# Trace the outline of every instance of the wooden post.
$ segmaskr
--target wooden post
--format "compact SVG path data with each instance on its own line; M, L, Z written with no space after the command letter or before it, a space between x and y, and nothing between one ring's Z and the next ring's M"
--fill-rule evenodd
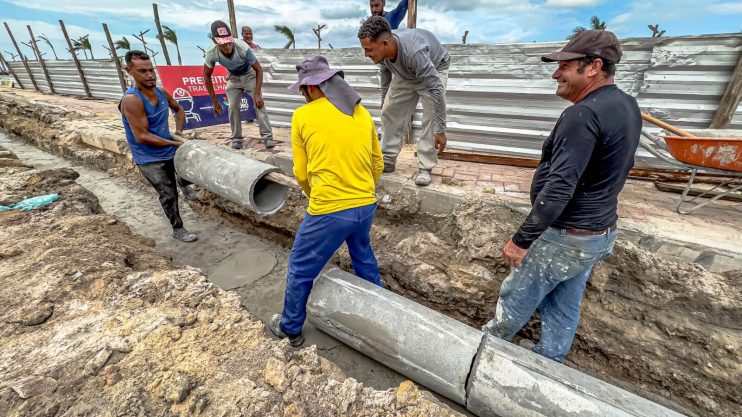
M318 39L318 50L321 51L321 30L327 26L323 24L323 25L318 24L317 28L314 28L312 29Z
M713 129L724 129L729 127L733 116L742 98L742 52L741 52L732 76L727 87L709 127Z
M462 38L462 44L466 45L466 42L469 32L470 31L466 30Z
M147 53L146 41L144 37L144 36L148 31L149 33L149 29L148 29L144 31L140 31L140 35L132 34L132 36L141 41L143 43L143 47L142 51L146 53Z
M416 28L417 14L417 0L408 0L407 24L407 27L411 29Z
M115 46L106 23L103 23L102 26L105 33L111 54L112 59L115 65L120 83L122 89L122 93L126 91L128 86L124 77L120 60L117 55Z
M21 51L7 23L4 21L4 25L11 39L11 40L17 51L27 72L34 87L37 91L41 91L40 90L37 84L31 71L26 58Z
M170 59L165 40L163 34L160 22L158 11L158 5L155 3L153 3L153 9L154 17L157 29L159 35L158 37L160 41L162 49L165 59L167 65L171 65Z
M41 66L43 71L50 90L51 94L55 94L55 90L52 82L51 77L41 53L36 42L36 40L31 28L30 25L27 25L27 28L31 37L31 42L33 46L35 52L38 57L38 60Z
M85 93L87 97L92 98L92 95L85 77L82 67L74 50L74 48L66 30L63 20L59 20L60 25L64 36L68 46L68 50L71 52L74 63L76 67L82 83Z
M235 10L234 1L232 0L227 0L228 4L228 8L230 24L232 33L232 36L237 38L241 37L237 34L237 27Z
M2 53L0 53L0 59L7 68L9 73L11 74L18 84L20 88L25 88L11 67L9 63L2 55Z

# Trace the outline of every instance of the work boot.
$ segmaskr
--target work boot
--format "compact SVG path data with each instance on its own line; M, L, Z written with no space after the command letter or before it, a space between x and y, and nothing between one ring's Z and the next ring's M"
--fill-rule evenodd
M173 236L174 238L183 242L195 242L198 238L196 235L189 232L183 227L178 228L173 228Z
M384 162L384 167L383 172L386 173L391 173L395 171L395 165L391 163Z
M264 144L267 149L270 149L275 147L276 145L276 143L274 139L270 138L266 139L264 139Z
M178 184L180 189L187 200L196 200L197 198L197 194L192 185L187 185L185 186Z
M280 314L274 314L271 318L270 322L268 327L273 334L280 339L289 338L289 342L292 347L297 347L303 344L305 340L301 332L295 335L288 335L281 329L280 324Z
M234 149L238 150L243 148L243 143L242 139L232 139L231 143L231 147Z
M415 180L415 184L418 186L426 186L430 184L431 182L431 174L429 170L423 169L419 169L418 175L417 176Z

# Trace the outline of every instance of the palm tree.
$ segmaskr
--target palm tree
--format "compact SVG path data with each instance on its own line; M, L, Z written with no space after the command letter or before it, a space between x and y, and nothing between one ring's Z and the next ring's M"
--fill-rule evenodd
M288 41L284 48L287 49L293 45L294 50L296 45L295 40L294 32L287 26L283 25L275 25L274 28L278 33L280 33L286 37Z
M590 19L590 27L589 29L604 30L608 27L605 21L601 21L598 16L592 16ZM588 29L583 26L577 26L572 30L572 34L566 38L569 40L573 39L577 34Z
M58 60L58 56L57 55L55 49L50 41L46 35L42 34L38 37L38 38L44 41L51 49L55 58L55 60Z
M127 38L126 37L122 37L121 39L114 42L115 49L117 50L121 49L123 50L127 50L127 51L131 49L130 44Z
M179 50L177 35L175 31L166 25L162 25L163 33L163 38L167 41L175 45L176 47L178 62L179 65L182 65L181 56ZM159 39L159 34L157 38Z
M87 51L90 50L90 59L95 59L92 50L92 46L89 39L89 34L81 37L77 40L73 40L73 50L82 50L86 59L88 59L87 55Z

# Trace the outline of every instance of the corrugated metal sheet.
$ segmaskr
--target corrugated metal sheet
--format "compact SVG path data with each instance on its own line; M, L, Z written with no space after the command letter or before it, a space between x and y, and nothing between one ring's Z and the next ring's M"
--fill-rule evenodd
M79 60L93 97L104 99L119 99L122 93L114 63L108 59L100 60ZM56 93L61 94L85 96L85 92L78 72L73 60L46 60L45 64L50 75ZM28 61L31 71L40 89L45 92L50 92L39 61ZM28 75L22 62L10 62L11 67L26 88L33 88Z
M447 45L452 57L447 91L448 147L527 157L538 157L541 145L562 111L570 104L554 95L556 85L550 76L556 66L541 63L540 55L560 49L565 42L487 45ZM742 50L742 35L713 35L692 37L626 39L622 41L624 56L617 69L616 81L620 88L636 97L643 109L682 128L708 127ZM318 54L316 49L260 49L258 55L265 72L264 97L272 122L278 126L289 126L292 112L305 101L301 95L289 92L286 88L296 80L295 65L306 57ZM365 58L360 47L321 51L335 68L344 69L346 78L362 97L363 102L378 123L380 112L378 68ZM110 60L82 60L82 65L94 97L118 99L121 93L115 67ZM73 61L47 61L55 88L60 94L84 95ZM10 62L11 66L27 88L33 88L21 62ZM40 88L45 89L46 82L38 63L30 62ZM419 132L422 109L419 105L413 119L414 136ZM735 114L731 128L742 129L742 105Z

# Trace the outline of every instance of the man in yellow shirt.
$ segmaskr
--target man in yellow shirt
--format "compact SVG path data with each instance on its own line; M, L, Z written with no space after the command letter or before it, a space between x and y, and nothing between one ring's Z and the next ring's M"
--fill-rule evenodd
M325 57L317 56L305 60L297 66L299 81L288 89L303 94L308 103L295 111L292 118L292 144L295 178L309 199L309 207L297 234L290 254L283 312L272 317L268 327L279 338L289 338L291 346L300 346L304 341L301 330L306 317L306 304L315 279L338 248L345 242L348 247L354 271L356 275L382 287L379 269L370 241L370 232L376 207L375 189L384 167L380 145L372 117L360 103L360 97L343 78L343 71L331 69Z

